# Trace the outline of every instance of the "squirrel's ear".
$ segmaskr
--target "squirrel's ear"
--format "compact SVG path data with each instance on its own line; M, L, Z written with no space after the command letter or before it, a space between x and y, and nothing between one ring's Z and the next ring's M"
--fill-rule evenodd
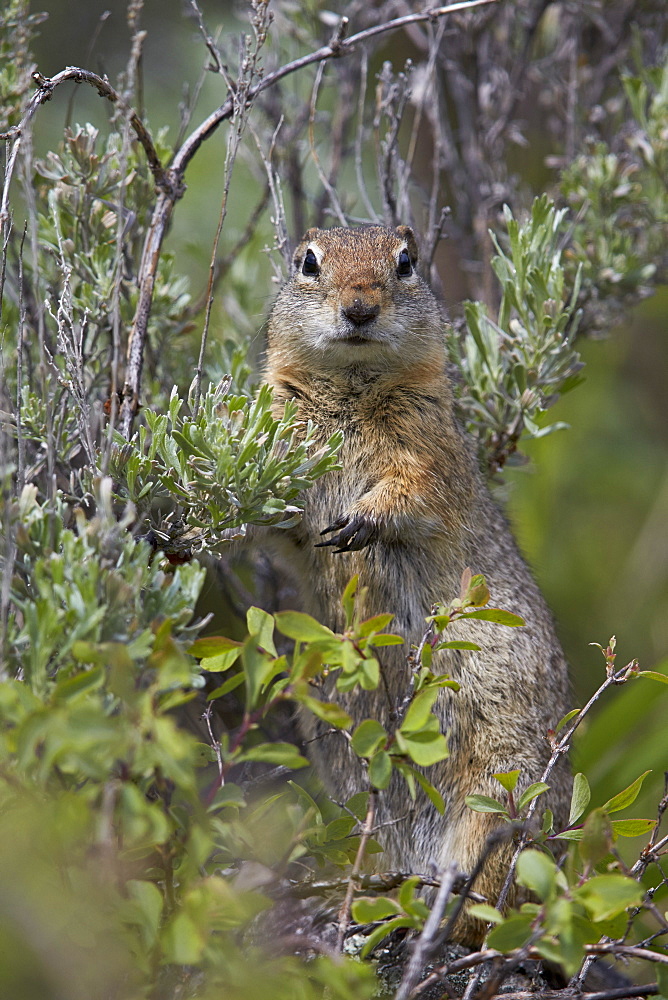
M318 232L317 228L314 227L307 230L302 237L293 255L292 264L293 273L296 271L301 269L303 256L308 246L308 244Z
M415 266L419 258L419 253L417 244L413 230L408 226L403 225L396 227L396 232L399 237L406 241L406 247L413 266Z

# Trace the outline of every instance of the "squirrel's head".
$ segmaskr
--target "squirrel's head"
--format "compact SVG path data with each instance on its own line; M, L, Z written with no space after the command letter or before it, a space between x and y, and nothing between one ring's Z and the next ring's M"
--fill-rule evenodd
M412 230L405 225L393 229L377 226L355 228L309 229L295 250L291 276L279 294L269 323L269 351L279 351L283 356L298 354L302 359L327 368L394 363L400 358L419 361L442 349L442 321L437 303L429 288L417 273L418 247Z

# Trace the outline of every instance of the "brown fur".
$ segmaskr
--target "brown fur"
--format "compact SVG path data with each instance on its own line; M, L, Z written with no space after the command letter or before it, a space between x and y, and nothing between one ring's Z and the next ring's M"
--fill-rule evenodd
M443 690L435 708L449 741L450 757L427 771L447 803L442 817L420 793L414 802L397 776L381 797L381 821L398 820L378 834L386 849L382 865L420 873L455 859L462 871L471 871L497 817L469 811L463 797L474 792L498 797L501 790L491 774L521 768L521 788L539 779L550 754L545 734L568 709L566 665L541 595L516 548L507 525L480 478L472 446L456 423L446 361L441 314L430 289L416 274L417 246L408 227L309 230L294 255L294 273L280 292L270 317L266 378L274 388L277 412L290 397L298 401L300 418L317 423L323 443L339 427L345 432L340 471L324 476L306 495L302 524L288 532L275 532L275 543L286 552L303 585L306 609L335 629L343 627L340 594L355 572L367 590L365 613L394 612L393 630L404 635L406 645L379 649L383 680L377 690L336 696L356 721L373 716L392 729L392 714L407 691L409 672L405 654L420 640L432 603L456 597L464 567L486 576L494 604L525 617L526 627L512 629L482 622L453 625L446 636L477 642L482 651L442 651L435 655L435 667L461 682L461 691ZM364 775L341 734L314 741L311 754L324 781L339 799L364 788ZM475 888L493 901L506 873L510 846L492 856ZM554 773L547 804L562 814L570 792L566 768ZM365 543L359 550L339 553L315 546L330 525L341 547ZM465 919L457 936L469 944L480 939L480 923ZM312 717L305 722L309 738L324 729ZM302 273L308 249L319 273Z

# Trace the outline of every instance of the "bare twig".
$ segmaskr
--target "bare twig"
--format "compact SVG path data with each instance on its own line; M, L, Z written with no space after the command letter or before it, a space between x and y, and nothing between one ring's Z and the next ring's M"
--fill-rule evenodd
M126 85L123 97L126 111L123 115L122 143L119 158L119 172L121 180L117 191L118 204L114 266L111 302L111 372L109 398L110 405L106 437L106 445L101 458L101 474L106 475L112 450L113 438L118 412L118 395L120 379L121 337L121 290L124 260L123 253L125 226L124 209L125 187L121 179L125 177L130 150L130 102L135 89L142 49L146 34L135 29L132 41L131 51L126 70Z
M360 873L357 885L360 892L389 892L399 887L408 879L417 879L417 885L438 888L441 882L437 878L412 872L389 871L377 873ZM308 898L314 896L327 895L346 887L349 882L348 876L339 879L313 880L308 879L292 883L285 893L297 898ZM475 902L485 902L485 896L467 890L468 880L458 873L450 891L455 894L466 893L466 897Z
M25 484L25 441L22 431L22 415L23 365L24 343L26 320L24 289L24 279L23 256L27 227L27 223L24 228L19 248L18 265L19 295L19 326L17 340L16 382L16 430L17 452L17 493L20 494Z
M440 940L439 929L448 899L451 894L454 882L457 876L457 865L452 863L440 873L440 886L429 915L418 938L415 940L410 958L394 1000L407 1000L419 980L420 975L430 956Z
M219 787L224 786L224 772L220 741L217 740L213 732L212 721L213 701L208 703L202 717L207 727L210 740L210 744L216 756L217 764L219 772Z
M360 841L354 863L348 881L346 894L339 912L337 942L337 950L342 952L346 933L350 920L350 911L355 890L359 884L359 877L368 841L373 831L377 794L376 790L372 788L369 792L369 796L367 812L360 837Z
M275 245L281 256L285 270L289 270L290 262L290 248L288 239L286 215L281 181L273 165L273 156L278 135L283 125L283 119L280 118L273 132L269 152L265 153L261 140L255 129L251 125L249 129L254 139L262 163L266 173L268 188L274 208L273 222L275 237ZM283 275L276 273L277 280L281 280ZM280 271L276 266L276 272Z

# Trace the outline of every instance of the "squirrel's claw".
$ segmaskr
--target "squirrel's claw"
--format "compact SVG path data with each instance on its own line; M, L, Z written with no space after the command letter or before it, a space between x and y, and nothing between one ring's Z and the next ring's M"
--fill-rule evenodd
M377 524L365 515L355 515L351 517L345 513L320 533L323 535L333 531L337 532L332 538L316 544L316 547L325 547L330 546L335 547L335 553L357 551L369 545L377 535Z

